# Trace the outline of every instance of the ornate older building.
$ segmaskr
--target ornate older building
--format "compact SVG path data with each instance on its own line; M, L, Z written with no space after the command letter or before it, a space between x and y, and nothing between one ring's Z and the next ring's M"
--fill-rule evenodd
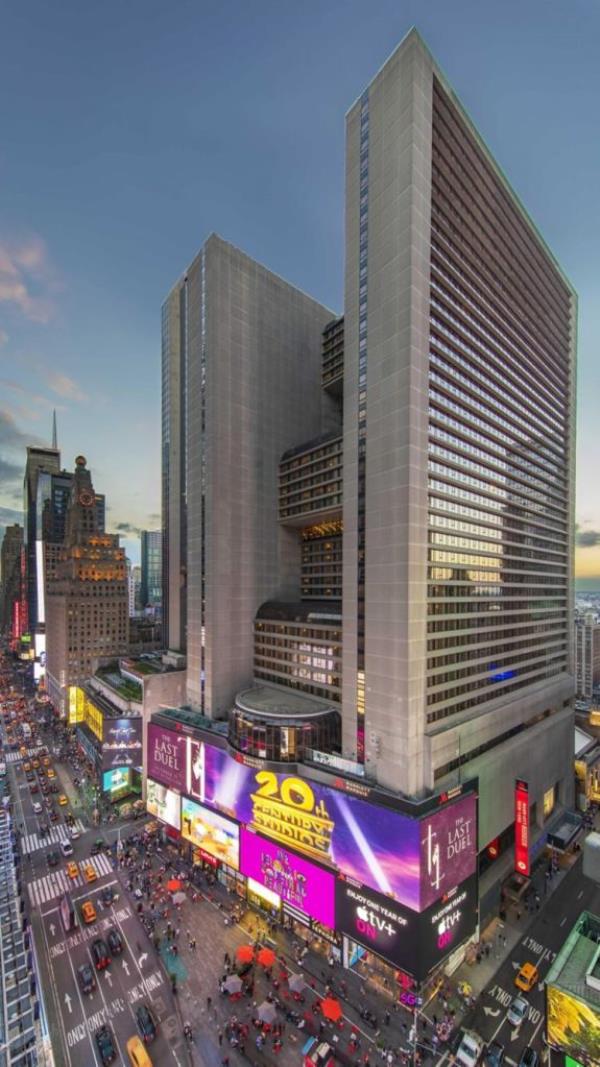
M72 479L71 490L65 523L65 539L56 564L55 577L48 585L47 608L47 682L49 694L62 716L66 714L68 689L91 676L100 660L116 657L128 652L128 589L124 550L120 546L118 536L104 533L101 525L91 476L83 456L78 456Z

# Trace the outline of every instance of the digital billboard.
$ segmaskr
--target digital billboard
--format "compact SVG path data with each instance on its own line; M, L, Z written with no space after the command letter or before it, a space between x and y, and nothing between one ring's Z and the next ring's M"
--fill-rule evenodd
M398 904L394 901L350 880L338 878L336 885L336 929L350 937L354 941L385 959L420 982L450 953L475 932L478 920L477 877L473 874L466 882L452 890L448 895L420 914Z
M600 1047L600 1014L596 1006L552 985L546 985L546 1033L547 1041L550 1046L576 1058L578 1062L586 1067L597 1067Z
M136 717L126 717L115 719L104 717L103 722L102 753L102 769L107 770L117 767L142 767L142 731L143 721L142 716Z
M146 805L148 813L166 823L175 829L180 831L181 821L181 799L179 794L162 785L147 778L147 792Z
M530 872L529 840L529 798L528 783L518 778L515 783L515 868L516 872L525 876L529 876Z
M417 911L424 909L475 872L477 852L476 797L471 793L460 797L420 820L335 788L294 776L248 766L222 749L151 723L148 732L148 774L154 779L177 790L297 852Z
M242 828L241 833L241 869L242 873L278 895L284 903L300 910L331 929L335 929L335 878L329 871L292 853L281 845Z
M187 798L182 798L181 809L181 835L197 847L236 870L240 870L239 853L239 826L229 820Z

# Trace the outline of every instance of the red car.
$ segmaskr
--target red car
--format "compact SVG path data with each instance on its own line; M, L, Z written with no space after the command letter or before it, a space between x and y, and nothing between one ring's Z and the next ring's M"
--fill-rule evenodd
M103 939L99 938L94 940L91 946L92 957L96 970L102 970L109 966L111 961L111 958L107 944Z

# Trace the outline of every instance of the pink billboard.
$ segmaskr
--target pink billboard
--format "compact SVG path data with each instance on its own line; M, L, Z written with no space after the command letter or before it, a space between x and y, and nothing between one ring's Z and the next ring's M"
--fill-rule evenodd
M335 877L324 869L303 859L279 845L243 828L241 834L241 872L278 895L283 902L300 910L331 929L335 928Z

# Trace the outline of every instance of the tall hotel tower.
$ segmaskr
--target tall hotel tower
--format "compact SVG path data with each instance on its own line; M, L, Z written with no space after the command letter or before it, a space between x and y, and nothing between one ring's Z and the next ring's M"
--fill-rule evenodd
M188 650L188 699L209 716L223 719L255 681L281 705L304 696L341 713L341 753L379 785L415 798L478 775L480 851L497 839L506 846L513 834L515 777L528 780L535 837L551 809L572 804L573 691L572 641L576 295L416 32L412 30L348 112L346 123L346 260L344 317L337 317L213 236L166 301L163 312L163 451L165 550L165 607L170 647Z

